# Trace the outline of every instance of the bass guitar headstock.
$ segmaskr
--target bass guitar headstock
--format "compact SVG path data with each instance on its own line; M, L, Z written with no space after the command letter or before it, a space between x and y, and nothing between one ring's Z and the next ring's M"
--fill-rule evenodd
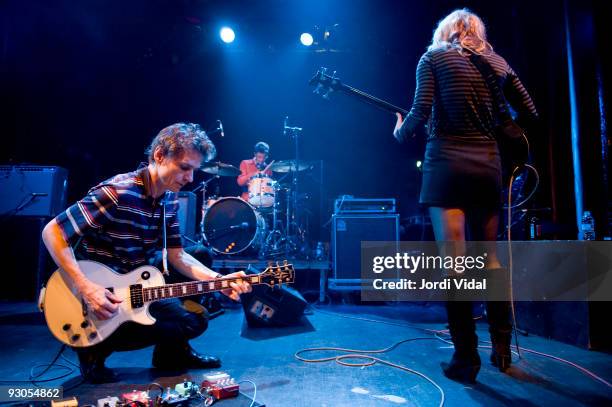
M342 90L345 87L338 77L336 77L336 70L331 75L327 73L327 68L323 67L320 67L315 74L309 81L309 85L315 86L313 93L321 95L325 99L329 99L330 92Z

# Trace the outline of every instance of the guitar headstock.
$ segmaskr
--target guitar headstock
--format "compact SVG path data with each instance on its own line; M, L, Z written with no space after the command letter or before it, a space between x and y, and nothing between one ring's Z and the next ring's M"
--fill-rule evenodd
M286 283L294 283L295 272L294 267L285 260L283 263L275 263L277 264L270 263L266 269L261 273L259 274L261 283L266 284L273 288L276 285L280 286Z
M309 82L309 85L316 85L315 89L312 93L321 94L323 98L328 99L331 92L341 90L344 86L340 80L340 79L336 77L336 70L330 76L327 72L327 68L321 66Z

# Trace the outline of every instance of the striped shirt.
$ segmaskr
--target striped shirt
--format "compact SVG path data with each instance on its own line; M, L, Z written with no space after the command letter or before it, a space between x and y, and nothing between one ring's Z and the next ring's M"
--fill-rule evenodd
M161 249L163 244L162 218L162 197L154 199L150 193L150 179L148 169L145 167L137 171L117 175L92 188L85 197L57 216L56 220L60 227L67 242L73 247L81 238L80 244L76 249L77 258L98 261L122 273L126 273L139 266L148 264L148 259L152 257L155 251ZM166 208L167 248L182 248L177 214L178 208L177 193L166 192L165 196Z
M450 136L494 139L497 118L491 93L481 73L469 59L469 54L463 55L455 48L429 50L421 57L417 67L417 81L415 95L412 107L400 130L400 137L412 136L416 130L430 119L429 128L429 137ZM506 99L519 117L531 120L538 116L531 98L514 71L502 57L492 51L484 56L495 72Z

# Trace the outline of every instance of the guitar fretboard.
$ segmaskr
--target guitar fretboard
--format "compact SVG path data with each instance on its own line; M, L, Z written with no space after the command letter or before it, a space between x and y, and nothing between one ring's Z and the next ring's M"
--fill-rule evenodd
M404 118L408 114L407 110L400 107L394 105L386 101L369 94L356 88L343 84L341 88L344 92L352 95L367 103L368 103L388 112L393 113L397 112L401 113Z
M195 281L183 283L169 284L161 286L143 288L141 291L142 298L141 299L143 303L157 301L163 299L180 297L203 294L222 290L230 288L230 282L241 281L245 281L253 285L261 284L261 279L260 275L251 275L237 278L222 278L206 281Z

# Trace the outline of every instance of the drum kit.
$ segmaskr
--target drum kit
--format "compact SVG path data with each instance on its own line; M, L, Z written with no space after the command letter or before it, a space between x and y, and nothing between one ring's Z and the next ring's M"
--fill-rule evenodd
M283 254L288 257L298 252L306 239L306 231L300 221L297 188L298 173L312 169L314 164L308 161L285 160L272 162L268 167L275 175L271 176L264 172L259 172L250 179L248 185L248 201L238 197L206 197L208 183L220 177L236 177L240 175L240 170L232 165L220 162L205 163L202 170L214 176L204 181L194 192L201 188L202 194L202 219L200 225L200 243L210 247L215 253L225 255L254 254L261 258L270 258ZM284 184L285 178L292 181Z

